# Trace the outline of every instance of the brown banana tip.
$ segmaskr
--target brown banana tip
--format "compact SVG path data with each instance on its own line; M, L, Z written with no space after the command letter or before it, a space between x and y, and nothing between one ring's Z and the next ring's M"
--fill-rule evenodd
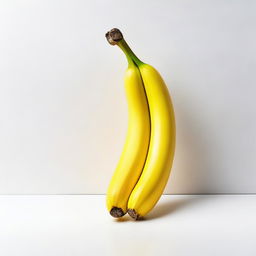
M116 28L114 28L112 29L105 34L106 37L108 41L111 45L116 45L119 41L123 39L123 36L120 30Z
M124 215L125 215L124 211L120 208L116 207L113 207L110 211L110 215L115 218L118 218L123 216Z
M128 209L128 213L134 220L138 220L140 217L141 216L137 213L136 212L134 209Z

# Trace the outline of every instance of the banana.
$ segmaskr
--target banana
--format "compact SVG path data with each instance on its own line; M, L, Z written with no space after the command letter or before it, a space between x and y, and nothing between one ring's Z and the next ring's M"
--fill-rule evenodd
M151 125L151 133L149 149L145 165L141 176L129 198L128 205L128 213L132 218L137 219L146 215L155 205L161 196L168 180L174 156L175 146L175 120L173 106L166 86L162 78L155 68L147 64L137 62L140 70L146 93L150 111Z
M128 127L125 144L119 161L111 180L107 192L106 201L108 210L113 217L122 217L127 211L127 204L129 197L141 174L146 158L149 145L150 135L150 123L149 110L144 88L139 70L132 60L127 54L128 66L124 76L126 96L128 104ZM111 34L110 32L105 35L111 44L115 44L115 42L111 41L114 36L117 38L122 35L117 33Z
M155 205L161 196L168 180L173 161L175 149L175 139L176 135L174 110L168 90L162 77L154 67L144 63L135 55L126 42L118 29L113 29L106 34L110 44L118 45L127 57L129 64L128 71L132 66L136 71L136 76L138 69L141 79L126 79L127 89L129 84L136 84L135 80L141 84L136 87L145 89L145 96L143 93L135 95L129 94L132 98L128 98L129 108L138 111L137 116L137 127L135 128L133 123L135 118L130 117L129 125L131 130L129 133L129 127L125 148L117 169L112 179L109 191L107 194L109 210L114 212L113 216L118 217L124 214L127 209L130 216L135 219L145 216ZM144 106L131 105L139 101ZM119 213L116 206L123 210ZM142 122L142 116L147 118ZM133 66L134 62L136 64L135 69ZM142 129L147 128L144 133ZM131 115L136 115L136 113L131 113ZM127 162L131 164L126 166ZM136 140L137 144L133 144Z

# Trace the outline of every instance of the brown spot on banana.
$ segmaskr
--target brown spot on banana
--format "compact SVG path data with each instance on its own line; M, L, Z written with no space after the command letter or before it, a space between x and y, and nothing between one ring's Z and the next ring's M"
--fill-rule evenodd
M116 28L111 29L109 32L108 31L105 35L108 41L111 45L116 45L119 41L123 39L123 36L120 30Z
M113 207L110 211L110 215L115 218L119 218L125 215L124 211L120 208L116 207Z
M134 209L128 209L128 213L134 220L138 220L140 217L141 216L137 213L136 212Z

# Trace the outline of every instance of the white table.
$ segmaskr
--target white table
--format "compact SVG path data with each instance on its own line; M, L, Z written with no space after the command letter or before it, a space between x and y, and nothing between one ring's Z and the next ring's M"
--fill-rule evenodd
M180 256L196 256L221 255L230 256L239 255L243 256L256 255L256 195L164 195L155 208L144 221L133 221L127 215L119 221L112 218L105 209L105 196L101 195L40 195L22 196L10 195L8 196L0 196L0 256L86 256L93 255L130 256L157 255Z

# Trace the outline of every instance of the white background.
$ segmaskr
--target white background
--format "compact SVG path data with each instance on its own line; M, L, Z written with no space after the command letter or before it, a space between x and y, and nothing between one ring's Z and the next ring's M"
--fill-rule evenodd
M256 193L256 187L256 103L255 99L256 89L255 67L256 69L255 16L256 4L254 0L218 1L185 1L140 1L132 0L126 1L40 0L1 0L0 6L0 194L47 193L105 193L109 181L120 155L124 141L127 123L127 111L123 85L123 75L127 65L124 56L117 47L111 47L104 38L105 32L114 27L120 28L133 49L141 59L157 68L165 80L170 90L175 108L177 123L177 145L176 156L170 180L165 193Z

